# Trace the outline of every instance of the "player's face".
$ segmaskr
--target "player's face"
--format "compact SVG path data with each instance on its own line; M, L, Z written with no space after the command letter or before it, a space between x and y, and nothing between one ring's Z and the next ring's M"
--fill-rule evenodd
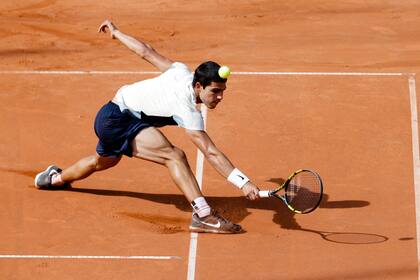
M203 104L210 109L211 109L215 108L218 104L218 103L222 101L224 92L226 89L226 83L223 83L211 82L211 84L204 88L203 89L200 85L200 90L199 97Z

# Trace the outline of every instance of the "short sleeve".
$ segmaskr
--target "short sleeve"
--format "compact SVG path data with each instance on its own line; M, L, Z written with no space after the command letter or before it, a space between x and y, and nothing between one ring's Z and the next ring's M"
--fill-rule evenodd
M175 62L171 65L170 69L180 69L185 70L189 72L191 72L187 65L181 62Z
M188 66L183 63L179 62L175 62L160 76L160 80L165 82L163 83L171 83L181 81L192 75L192 73L188 67Z
M173 116L173 118L177 124L181 127L186 128L184 129L195 130L204 131L204 121L202 115L199 111L190 111Z

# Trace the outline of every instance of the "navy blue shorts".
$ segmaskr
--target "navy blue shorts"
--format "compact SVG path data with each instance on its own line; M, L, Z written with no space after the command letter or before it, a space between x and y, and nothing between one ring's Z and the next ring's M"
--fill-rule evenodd
M112 102L109 102L102 107L98 112L95 119L94 126L95 132L99 139L96 149L97 153L101 156L108 157L117 157L123 155L131 157L133 152L131 142L141 130L154 125L146 120L140 119L136 117L128 110L121 111L118 105Z

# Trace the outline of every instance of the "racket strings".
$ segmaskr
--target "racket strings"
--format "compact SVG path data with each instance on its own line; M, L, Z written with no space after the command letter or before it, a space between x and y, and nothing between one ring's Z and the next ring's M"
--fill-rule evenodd
M318 176L309 171L304 171L297 174L292 178L287 187L285 191L285 197L288 204L294 209L303 212L308 212L316 208L319 204L322 194L322 184Z

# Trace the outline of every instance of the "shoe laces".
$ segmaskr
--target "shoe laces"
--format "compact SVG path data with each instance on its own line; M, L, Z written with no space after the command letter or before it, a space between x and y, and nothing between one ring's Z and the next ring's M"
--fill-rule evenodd
M51 176L55 175L56 174L60 174L55 170L51 170L48 175Z
M225 223L229 223L229 221L220 215L217 211L213 211L212 215L214 216L219 220L224 222Z

